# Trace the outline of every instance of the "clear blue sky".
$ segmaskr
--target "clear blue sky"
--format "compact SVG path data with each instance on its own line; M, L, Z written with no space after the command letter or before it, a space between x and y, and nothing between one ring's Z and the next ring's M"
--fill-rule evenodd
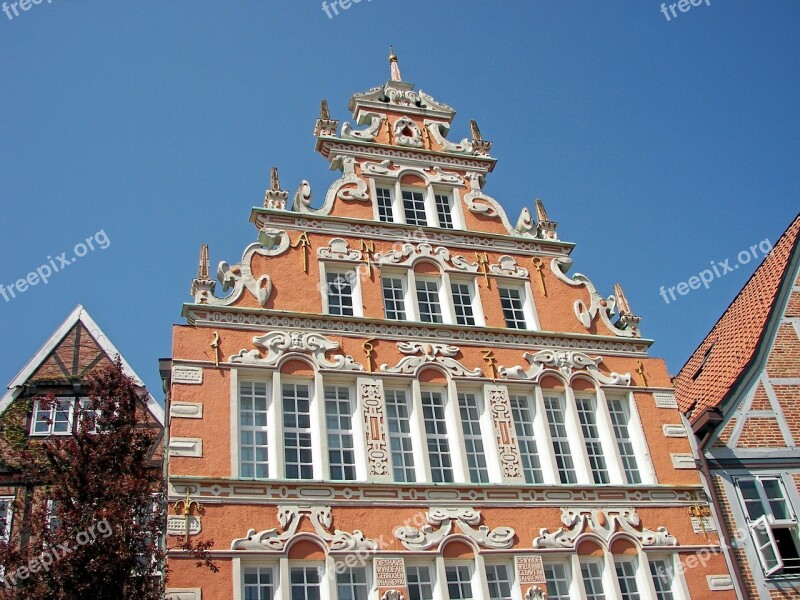
M800 4L795 0L713 0L667 21L658 2L522 1L363 0L329 20L317 0L205 1L46 0L11 20L0 12L0 193L2 221L0 283L8 285L101 229L112 241L7 303L0 296L1 380L4 386L78 302L84 305L161 400L157 358L170 355L171 324L180 322L201 243L210 243L212 264L237 261L256 235L248 220L250 207L261 203L272 165L279 166L284 187L293 191L302 178L310 180L319 200L334 176L313 149L312 131L321 97L328 98L334 118L347 120L347 99L388 79L387 45L394 43L405 78L459 111L452 138L465 137L469 118L476 118L499 163L486 188L515 216L541 196L563 239L576 242L574 270L587 274L605 295L621 280L646 337L656 339L652 354L665 357L674 374L753 272L754 261L666 305L658 287L675 285L709 266L767 238L774 242L800 208L800 88Z

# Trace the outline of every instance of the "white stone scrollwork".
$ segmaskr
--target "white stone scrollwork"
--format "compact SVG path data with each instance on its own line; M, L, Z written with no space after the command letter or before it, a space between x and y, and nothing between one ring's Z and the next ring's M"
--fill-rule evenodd
M266 356L262 357L260 350L241 350L239 354L230 357L229 362L234 363L276 367L285 354L292 352L298 352L308 355L316 367L321 370L325 369L351 371L363 371L365 367L355 362L351 355L335 354L329 359L325 357L328 352L339 349L340 344L317 333L311 332L306 333L277 331L254 337L253 342L256 347L266 351Z
M514 230L515 231L522 236L527 237L537 237L538 229L537 231L537 226L534 222L532 214L528 208L523 208L521 212Z
M526 279L529 277L529 273L527 269L518 266L515 258L505 255L500 257L498 263L489 265L489 272L496 275L508 277L522 278Z
M481 521L481 513L471 508L450 508L432 507L426 514L427 524L420 529L408 526L400 527L395 530L395 535L407 549L416 551L429 549L437 546L450 535L455 534L454 528L457 524L459 532L468 537L481 547L491 549L506 549L512 546L515 535L514 529L507 527L498 527L492 530L484 525L476 527Z
M385 253L377 253L374 258L378 264L391 264L401 266L412 266L418 260L422 258L429 258L441 266L444 270L477 273L479 264L469 262L466 258L460 255L451 255L450 250L442 246L433 247L425 241L415 246L410 243L403 244L399 250L391 250Z
M265 306L272 291L272 281L267 273L256 278L252 272L251 265L254 255L269 257L280 255L289 248L290 242L288 234L283 230L264 228L259 233L257 242L248 246L244 252L241 262L231 266L226 262L220 262L217 275L224 291L232 290L226 297L218 298L213 295L217 283L208 279L193 279L192 292L195 303L213 306L228 306L240 298L245 289L251 293L258 301L261 306Z
M449 141L444 137L449 130L449 124L437 121L424 120L424 124L427 129L433 138L442 146L445 151L457 153L472 154L473 150L473 144L466 138L459 143L453 143Z
M388 590L381 596L381 600L405 600L403 595L400 591L396 590Z
M347 121L342 124L342 137L346 139L352 139L364 141L374 141L379 133L385 119L387 115L371 112L364 112L359 119L359 125L364 125L369 121L369 125L363 130L354 130Z
M304 209L314 210L310 208L312 198L312 193L310 183L306 180L302 180L293 197L291 208L291 210L298 212L309 212Z
M386 438L386 425L382 392L381 386L375 383L365 383L359 385L359 392L363 409L364 428L366 437L368 466L370 477L383 478L390 474L389 453Z
M389 159L379 162L370 162L370 161L362 163L362 173L370 175L378 175L384 177L391 176L395 176L399 173L401 166Z
M492 419L494 432L497 444L504 482L514 482L523 483L520 455L513 427L510 402L507 388L490 386L488 390L488 401Z
M538 586L533 586L529 588L524 597L524 600L547 600L548 597L546 592L542 588Z
M378 542L365 537L361 530L355 530L351 533L332 528L332 515L331 508L326 506L319 507L301 506L286 506L279 509L278 516L280 527L269 529L259 532L254 529L249 529L245 538L234 539L231 545L231 550L253 550L273 552L283 552L287 544L297 533L302 519L307 518L311 524L317 536L327 543L330 551L376 551L380 548Z
M317 254L320 259L330 259L348 261L361 261L362 257L361 251L349 248L349 242L341 238L332 238L329 243L330 246L318 248Z
M564 351L544 350L536 353L524 353L524 358L531 366L526 372L521 366L509 367L499 367L498 372L501 376L511 379L531 380L536 381L545 370L549 368L556 369L569 380L576 370L584 370L599 384L628 386L631 382L631 373L621 374L614 372L607 375L599 371L599 366L602 362L602 357L592 358L583 353L575 351Z
M326 194L325 200L322 206L316 209L310 206L311 195L309 186L307 190L300 188L295 196L293 208L300 213L311 215L329 215L336 199L351 201L366 202L370 200L367 183L355 173L355 159L350 156L344 156L338 155L331 160L331 170L342 169L342 176L331 184ZM307 191L307 198L305 193Z
M576 540L582 533L592 533L607 543L615 533L625 533L639 541L642 546L675 546L679 543L663 526L654 530L639 528L641 524L640 519L634 508L609 509L571 508L562 508L561 522L566 526L551 533L547 528L540 529L540 535L533 540L533 548L574 548Z
M387 373L408 374L415 374L422 366L434 364L441 366L454 376L480 377L483 373L479 367L471 371L454 358L460 351L459 347L444 344L409 342L401 342L396 345L400 352L407 355L399 361L397 365L391 367L387 364L381 364L380 370Z
M482 214L489 218L498 218L511 236L530 238L533 237L529 232L523 231L519 231L512 226L505 211L499 203L493 198L485 194L482 189L482 184L483 176L476 172L468 172L467 174L470 190L463 198L463 201L469 211L478 214Z
M393 128L394 134L394 138L397 144L410 147L423 148L424 144L421 131L419 127L413 120L406 116L402 116L396 121Z
M397 179L401 175L412 173L417 175L428 184L433 184L437 183L457 186L461 186L464 182L463 176L456 172L446 171L437 165L430 169L407 165L401 165L390 159L387 159L379 162L369 161L362 163L362 172L366 175L375 175L385 179Z
M632 325L626 322L613 323L611 319L616 313L617 298L612 294L605 299L600 295L588 277L580 273L576 273L570 277L566 275L572 265L572 259L567 257L554 257L551 262L551 270L558 279L571 286L577 287L585 286L590 295L590 303L588 307L583 300L576 300L574 304L574 310L578 319L586 329L590 328L594 320L598 315L609 330L614 334L621 337L639 337L638 321Z

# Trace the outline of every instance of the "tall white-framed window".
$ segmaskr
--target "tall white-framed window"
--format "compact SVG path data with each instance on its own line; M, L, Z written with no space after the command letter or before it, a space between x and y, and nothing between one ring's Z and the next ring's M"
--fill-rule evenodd
M642 478L631 432L631 413L628 401L620 398L607 398L607 403L615 439L626 478L628 484L642 484Z
M277 585L274 568L265 566L254 566L252 567L245 567L242 571L243 577L242 586L243 594L242 596L243 600L274 600L276 597L276 591Z
M597 402L595 398L578 396L575 400L578 416L586 450L589 460L592 476L595 484L608 484L610 480L597 421Z
M656 595L656 600L678 600L677 590L676 573L674 563L672 557L659 558L657 557L648 559L649 569Z
M378 220L382 222L388 222L390 223L394 221L393 210L393 203L392 188L379 186L376 189L376 199Z
M563 395L548 394L543 397L549 430L560 483L565 484L576 484L578 480L566 426L566 401Z
M526 483L531 484L538 484L544 481L540 458L534 428L534 419L536 415L534 398L527 394L510 393L510 403L523 471Z
M14 496L2 496L0 499L0 542L7 541L10 539L13 515L13 510Z
M336 569L336 580L338 600L368 600L369 596L370 586L366 567L347 567L341 564L337 564Z
M602 559L580 559L581 575L587 600L606 600L606 595L603 578L604 564Z
M282 407L285 478L290 479L313 479L312 433L311 418L312 386L310 382L283 382L282 387Z
M345 385L326 385L324 390L325 398L325 411L329 461L330 479L342 481L352 481L357 479L353 429L353 418L354 408L352 400L350 387Z
M405 224L420 226L428 226L425 203L425 192L420 190L402 189L401 195L405 220Z
M469 563L449 561L445 565L445 573L449 600L477 600L473 587L473 565Z
M456 324L460 325L471 326L476 325L476 293L474 283L470 281L451 280L451 290Z
M534 330L536 323L533 310L533 304L530 297L529 288L526 284L521 284L502 281L498 281L498 291L506 327L510 329L527 330Z
M501 562L495 563L486 563L486 579L489 591L489 600L513 600L514 574L513 565L505 562Z
M291 596L292 600L323 600L323 587L324 563L312 563L303 561L295 563L290 562L289 568L290 588Z
M268 435L269 390L267 382L261 381L240 380L239 385L239 475L244 478L269 478Z
M327 314L345 316L355 316L358 312L360 317L359 307L356 298L356 289L358 278L356 271L351 269L337 269L325 266L325 294Z
M410 407L410 399L406 389L394 389L386 388L385 393L385 400L388 430L394 479L397 482L416 482L415 465L413 450L413 440L411 432Z
M641 596L637 579L638 560L635 557L615 558L615 568L619 587L621 595L621 600L640 600Z
M572 571L569 561L546 561L543 566L545 576L548 600L571 600L570 590L572 583Z
M476 393L469 392L459 392L457 398L463 434L464 449L466 455L469 478L472 483L489 483L489 475L481 428L481 416L483 412L483 403Z
M417 276L415 282L418 307L420 321L427 323L444 323L440 295L440 291L441 279L427 278Z
M406 564L406 575L409 594L409 600L434 600L434 594L436 582L432 566L427 564Z
M381 277L385 317L390 320L407 320L407 312L405 307L407 294L407 278L400 275L393 275L389 274Z
M764 572L768 576L778 574L795 575L800 573L800 544L798 538L798 526L796 514L787 495L785 485L781 475L735 478L735 482L745 514L752 539Z
M30 435L34 436L47 435L68 435L72 433L72 429L74 408L74 398L70 398L56 397L46 408L38 399L34 401L32 422Z
M430 465L431 481L437 483L450 483L454 482L454 476L450 446L445 414L446 392L441 390L421 389L421 400L426 438L426 447Z
M436 192L434 195L436 211L439 228L454 229L453 214L453 202L451 194L440 192Z
M91 425L87 432L91 433L98 433L99 429L98 428L97 420L100 415L101 411L95 409L93 401L89 398L81 398L78 403L79 409L76 415L78 428L80 429L83 422L89 423Z

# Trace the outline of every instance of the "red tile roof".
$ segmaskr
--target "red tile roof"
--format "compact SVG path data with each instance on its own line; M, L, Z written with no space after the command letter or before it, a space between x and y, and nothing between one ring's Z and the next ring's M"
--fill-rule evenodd
M800 238L800 215L798 215L707 336L688 360L674 380L679 407L693 422L709 407L720 406L743 374L755 355L775 307L781 286Z

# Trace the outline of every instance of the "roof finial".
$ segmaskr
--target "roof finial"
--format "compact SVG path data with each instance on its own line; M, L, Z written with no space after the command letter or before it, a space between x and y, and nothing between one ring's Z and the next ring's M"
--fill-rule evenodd
M270 187L271 191L280 191L280 187L279 176L277 167L272 167L271 174L271 185Z
M402 81L398 60L398 59L394 52L393 48L390 44L390 56L389 58L391 74L391 81Z
M330 120L330 113L328 104L326 99L321 100L321 105L319 118L325 120Z
M203 280L208 280L210 275L209 263L209 259L208 244L202 244L200 252L199 264L198 269L198 279Z

